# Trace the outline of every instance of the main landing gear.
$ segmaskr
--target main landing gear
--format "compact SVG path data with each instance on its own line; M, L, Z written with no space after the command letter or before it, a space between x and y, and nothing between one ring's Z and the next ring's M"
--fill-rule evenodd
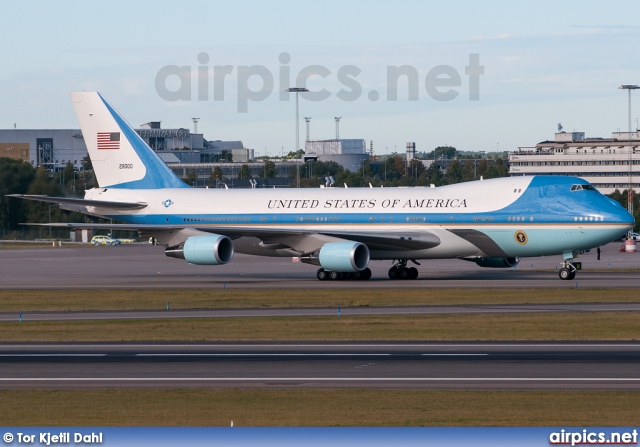
M414 267L407 268L407 259L401 259L389 270L388 275L390 279L394 280L398 279L407 280L415 280L418 276L418 270ZM411 261L417 265L421 265L417 261L413 260Z
M327 280L368 280L371 278L372 274L371 270L368 268L363 269L365 270L354 272L346 272L330 271L320 268L317 272L317 279L322 281Z

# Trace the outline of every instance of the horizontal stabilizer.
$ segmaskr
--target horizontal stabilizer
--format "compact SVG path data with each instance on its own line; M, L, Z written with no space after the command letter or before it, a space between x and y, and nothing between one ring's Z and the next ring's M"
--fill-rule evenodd
M102 208L122 210L132 210L145 208L148 204L144 202L117 202L111 201L89 200L77 198L72 198L54 197L42 195L31 195L13 194L6 196L11 197L43 202L53 203L61 205L67 205L88 206Z

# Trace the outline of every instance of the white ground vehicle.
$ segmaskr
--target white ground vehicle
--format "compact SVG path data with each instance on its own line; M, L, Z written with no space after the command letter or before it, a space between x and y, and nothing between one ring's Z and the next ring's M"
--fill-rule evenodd
M97 246L100 245L110 245L112 246L121 244L120 240L110 237L111 236L97 235L99 236L94 236L91 240L91 244L93 244Z

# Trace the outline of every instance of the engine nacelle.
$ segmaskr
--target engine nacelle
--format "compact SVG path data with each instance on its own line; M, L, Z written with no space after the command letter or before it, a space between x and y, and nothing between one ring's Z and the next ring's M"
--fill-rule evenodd
M346 241L344 242L334 242L323 245L319 254L319 261L321 266L325 269L330 271L347 272L354 272L361 271L367 268L370 258L369 248L364 244L357 242L352 242Z
M506 268L515 267L519 263L520 259L518 258L487 258L481 257L473 259L473 260L477 265L482 267L497 268Z
M200 265L217 265L226 264L231 261L234 254L234 249L232 241L227 236L212 234L210 235L194 236L190 237L182 244L176 247L170 247L165 250L165 254L170 257L184 259L191 264Z

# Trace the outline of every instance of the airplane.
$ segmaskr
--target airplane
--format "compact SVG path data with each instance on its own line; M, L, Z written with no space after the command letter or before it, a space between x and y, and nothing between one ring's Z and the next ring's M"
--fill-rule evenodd
M454 258L474 262L481 267L514 268L522 257L563 255L558 276L563 280L572 280L582 263L575 261L581 252L616 240L633 227L634 218L617 202L603 195L584 179L561 176L523 176L481 180L438 187L378 188L258 189L213 189L191 188L178 178L99 92L78 92L71 96L99 186L85 191L84 199L26 195L11 195L24 199L55 203L63 208L124 222L120 224L73 223L41 224L47 226L136 230L146 239L152 237L166 247L165 254L198 265L220 265L230 263L235 252L260 256L297 258L302 262L319 266L316 276L319 280L358 279L366 280L371 277L370 260L393 261L387 275L392 279L417 279L418 269L406 266L410 262Z

